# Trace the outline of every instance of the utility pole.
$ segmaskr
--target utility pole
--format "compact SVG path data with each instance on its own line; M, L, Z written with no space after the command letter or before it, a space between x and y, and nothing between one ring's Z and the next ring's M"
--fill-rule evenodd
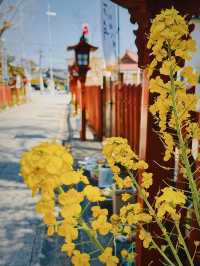
M48 30L49 38L50 54L49 58L50 62L50 88L51 92L54 92L55 88L54 80L53 75L53 62L52 55L53 51L52 44L52 36L51 27L50 20L50 16L56 16L56 13L51 11L50 9L50 5L48 5L48 12L47 10L46 14L48 17Z
M1 37L0 39L0 84L4 83L3 82L3 42Z
M39 68L40 82L40 90L43 91L44 91L44 84L43 80L42 65L42 59L43 55L42 50L39 50Z
M120 8L121 7L117 6L117 49L118 65L118 79L121 83L122 79L123 79L121 74L120 73Z
M2 64L3 68L3 71L2 69L3 75L3 80L5 84L8 84L8 62L7 58L8 59L7 55L7 51L5 43L5 40L3 40L3 58L2 62L3 60L3 66Z

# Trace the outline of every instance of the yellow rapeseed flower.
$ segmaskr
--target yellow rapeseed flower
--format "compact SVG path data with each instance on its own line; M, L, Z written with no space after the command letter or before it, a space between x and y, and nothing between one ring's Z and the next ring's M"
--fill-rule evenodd
M77 204L81 203L84 199L84 197L83 193L79 192L73 188L71 189L70 189L66 192L61 193L58 198L59 203L62 205L70 205Z
M75 244L73 242L69 242L62 245L64 246L61 247L61 251L64 252L66 252L69 257L71 257L75 248Z
M107 216L103 215L98 216L94 221L92 221L91 225L92 223L92 228L97 231L100 233L98 234L104 235L108 234L111 230L112 229L112 225L107 221Z
M100 215L107 216L108 214L108 210L106 209L101 209L100 206L94 206L91 208L92 214L92 216L95 218L99 217Z
M184 206L186 201L186 197L183 192L176 190L171 187L165 187L167 188L162 189L162 194L158 197L156 199L155 207L157 210L157 214L158 218L162 220L167 213L170 215L173 220L178 220L180 219L180 215L177 211L176 207L179 206Z
M90 202L96 202L105 200L105 197L102 196L102 194L101 190L97 187L89 185L88 185L84 188L83 193Z
M63 146L58 143L54 142L44 142L39 144L23 154L20 162L21 166L21 173L27 186L31 188L34 194L40 190L47 195L48 193L52 195L55 188L59 187L63 184L61 176L68 172L72 171L73 158L69 153Z
M115 256L112 255L113 251L111 247L107 247L104 251L99 257L100 262L101 262L107 266L117 266L119 262L119 259Z
M63 236L67 242L72 242L72 241L77 239L78 237L78 230L75 226L70 224L66 221L65 221L60 225L58 227L58 234L59 236Z
M141 186L146 189L148 189L151 185L152 187L153 181L152 176L154 175L151 173L143 172L142 175L142 181Z
M143 240L143 244L144 248L148 248L150 245L152 241L152 237L150 233L146 231L142 228L140 231L139 236L140 239Z
M196 73L194 72L192 67L190 66L185 66L181 73L182 76L187 79L188 82L192 85L196 85L198 81L199 75L199 73Z
M123 193L122 196L122 201L126 201L125 202L129 200L132 196L131 194L127 193Z
M72 259L71 260L74 266L90 266L90 256L88 254L84 253L79 253L81 252L77 250L76 249L73 253Z

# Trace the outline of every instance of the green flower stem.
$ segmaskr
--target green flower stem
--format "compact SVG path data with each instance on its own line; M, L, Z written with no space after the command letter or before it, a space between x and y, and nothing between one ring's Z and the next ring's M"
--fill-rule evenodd
M103 253L104 252L104 248L95 236L95 235L91 233L91 229L83 219L84 218L80 218L79 223L80 221L80 226L81 224L82 228L87 235L90 239L92 243L94 243L97 248Z
M60 193L64 193L65 192L61 186L58 187L58 192Z
M88 244L91 244L91 241L83 241L81 242L76 244L76 246L80 246Z
M179 223L177 222L175 222L176 228L178 232L178 235L181 241L182 246L184 247L184 251L185 251L187 257L190 264L190 266L194 266L194 265L193 261L191 257L188 249L184 239L180 230Z
M84 208L81 213L81 218L83 216L85 212L88 208L90 206L90 202L88 202L86 206Z
M107 246L109 247L113 240L114 240L114 236L112 236L108 242Z
M195 246L195 249L192 259L193 261L197 252L198 246Z
M192 193L192 196L195 213L197 220L199 227L200 225L200 214L199 210L200 208L200 204L199 200L197 187L195 182L188 158L187 152L187 148L183 139L183 137L181 131L181 125L180 125L178 116L176 100L176 90L174 82L174 76L173 70L171 65L170 72L171 90L172 102L173 108L173 112L175 117L176 129L177 132L180 149L181 149L182 161L184 164L186 169L186 173L188 177L189 181L189 185ZM169 50L169 58L171 58L171 53Z
M90 256L100 251L98 250L100 249L97 249L88 253Z
M174 266L174 264L166 255L162 250L156 243L152 238L152 243L153 245L159 252L169 264L169 265Z
M179 256L177 255L177 251L173 245L173 244L170 238L166 232L165 228L161 222L157 217L155 211L152 207L147 198L145 194L142 190L140 186L137 182L133 176L133 175L129 170L128 172L129 174L132 178L133 183L136 187L138 190L139 194L143 199L149 210L149 212L154 218L156 222L160 228L174 256L179 266L183 266L182 262L180 260Z

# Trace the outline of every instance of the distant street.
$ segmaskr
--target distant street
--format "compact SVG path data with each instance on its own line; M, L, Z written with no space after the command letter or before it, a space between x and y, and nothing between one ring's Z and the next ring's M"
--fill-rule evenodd
M0 200L0 265L7 266L29 266L32 259L33 248L36 238L36 229L38 226L38 220L34 211L34 199L32 199L30 190L23 184L22 179L19 175L19 166L18 162L23 151L29 148L38 142L47 139L55 139L62 140L65 128L66 106L66 96L61 94L53 95L42 95L38 92L33 94L31 102L0 112Z

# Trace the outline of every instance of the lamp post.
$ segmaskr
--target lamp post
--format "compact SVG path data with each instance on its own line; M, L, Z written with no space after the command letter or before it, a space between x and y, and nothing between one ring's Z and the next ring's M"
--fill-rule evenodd
M85 100L85 85L87 73L90 68L89 69L90 57L90 52L95 51L99 48L89 44L85 36L85 32L84 31L80 39L79 43L73 46L69 46L67 49L69 51L74 50L75 52L75 63L77 67L78 73L78 80L80 81L81 85L81 124L80 139L83 141L87 140L86 139L86 119Z
M53 61L52 57L53 51L52 39L52 35L50 19L51 16L56 16L56 13L51 11L50 9L50 5L48 5L48 12L47 10L46 14L48 17L48 31L49 37L50 53L50 87L49 85L51 92L54 92L55 88L53 72Z

